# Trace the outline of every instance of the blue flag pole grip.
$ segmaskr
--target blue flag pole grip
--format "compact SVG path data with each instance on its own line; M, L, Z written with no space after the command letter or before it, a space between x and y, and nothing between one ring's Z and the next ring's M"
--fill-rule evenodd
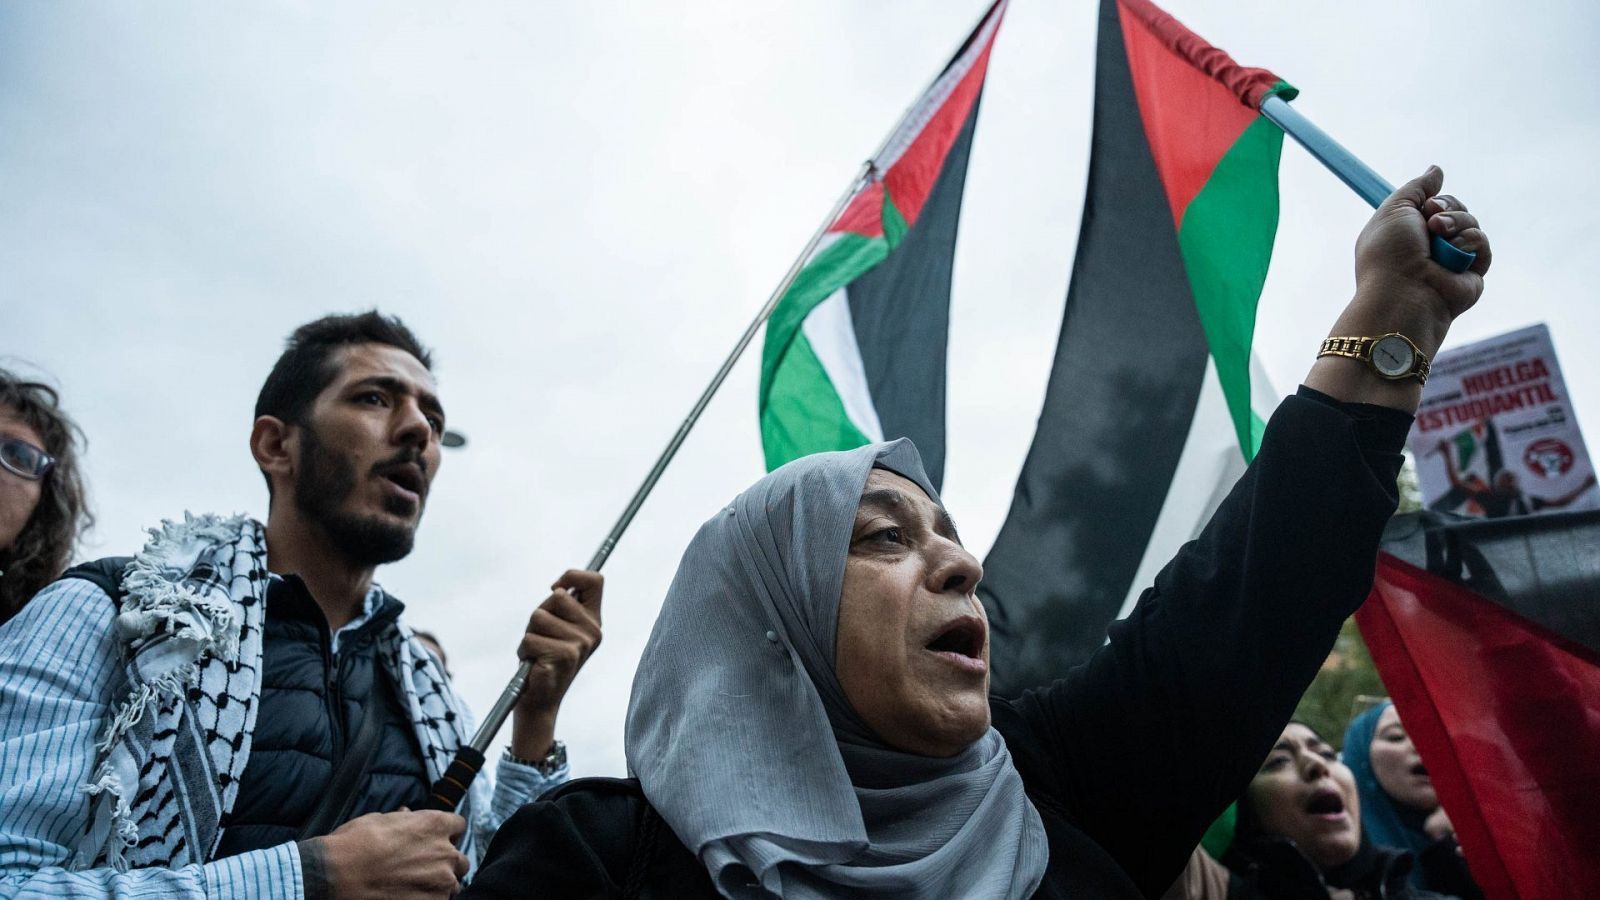
M1296 141L1366 202L1375 208L1393 192L1393 187L1368 166L1292 107L1281 96L1273 95L1261 102L1260 112ZM1473 264L1476 254L1456 247L1439 235L1430 233L1430 257L1436 262L1453 272L1464 272Z

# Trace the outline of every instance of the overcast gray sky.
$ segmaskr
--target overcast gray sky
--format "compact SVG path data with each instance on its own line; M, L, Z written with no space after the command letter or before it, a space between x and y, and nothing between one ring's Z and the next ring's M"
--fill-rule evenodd
M0 0L0 357L48 371L90 437L88 469L99 520L84 556L133 552L148 525L186 510L265 514L265 491L245 446L255 393L290 329L321 314L376 306L401 315L432 345L450 418L472 441L445 460L414 555L380 573L416 623L439 632L469 703L483 712L511 672L517 632L555 574L586 560L694 398L846 181L981 14L983 2L432 3L53 3ZM1171 2L1167 9L1245 64L1269 67L1303 90L1296 106L1395 182L1436 161L1494 238L1496 257L1485 300L1451 332L1454 344L1543 320L1550 324L1581 424L1600 428L1600 318L1593 296L1600 268L1588 217L1600 204L1593 166L1600 155L1600 8L1589 2ZM1016 0L997 40L972 156L954 278L946 499L980 556L997 533L1043 397L1081 212L1090 137L1095 3ZM621 725L634 665L680 553L699 522L761 473L754 352L742 362L608 564L607 641L573 689L559 727L581 775L622 772ZM1280 391L1298 383L1352 285L1349 248L1368 211L1296 147L1285 145L1278 245L1261 305L1256 344Z

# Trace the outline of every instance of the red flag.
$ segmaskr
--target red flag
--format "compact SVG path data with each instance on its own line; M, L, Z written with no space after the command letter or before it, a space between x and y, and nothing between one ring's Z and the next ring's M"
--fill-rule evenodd
M1460 584L1382 552L1372 593L1356 617L1380 674L1427 767L1440 800L1449 815L1474 876L1488 898L1600 898L1600 654L1516 614Z

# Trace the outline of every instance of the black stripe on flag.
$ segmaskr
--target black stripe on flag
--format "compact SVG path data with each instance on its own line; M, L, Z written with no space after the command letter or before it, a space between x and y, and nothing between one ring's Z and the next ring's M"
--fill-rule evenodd
M985 563L986 577L979 591L992 623L993 688L1007 695L1056 679L1103 644L1107 627L1120 610L1158 518L1186 440L1204 376L1208 350L1181 258L1170 208L1143 131L1114 0L1104 0L1100 14L1093 138L1085 209L1059 343L1038 428L1020 476L1008 516Z
M976 100L955 142L951 146L939 176L914 225L884 261L849 284L846 293L870 393L886 440L907 436L915 442L934 487L941 488L945 456L946 396L950 283L968 159L980 105Z
M1485 519L1471 518L1430 511L1396 516L1386 529L1380 549L1416 567L1455 582L1542 628L1600 654L1600 554L1600 509Z

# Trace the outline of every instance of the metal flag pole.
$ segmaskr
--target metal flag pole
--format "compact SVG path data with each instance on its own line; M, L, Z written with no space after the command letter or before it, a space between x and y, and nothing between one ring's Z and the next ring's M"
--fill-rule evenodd
M588 570L599 571L687 437L696 422L749 344L786 294L828 231L857 193L879 175L878 162L923 100L947 72L944 68L917 95L856 175L790 266L786 274L753 319L667 445L588 564ZM523 660L470 742L459 749L448 768L430 790L427 808L455 811L483 764L486 752L520 696L533 665ZM1007 0L994 0L951 58L957 57Z
M791 286L819 243L850 201L876 172L874 161L868 160L840 197L794 261L778 285L750 323L672 437L590 560L587 570L599 571L672 460L705 409L740 357ZM450 765L430 790L428 808L455 811L485 761L485 753L509 715L525 686L534 663L523 660L469 743L459 748Z
M1377 208L1393 191L1393 187L1372 169L1302 115L1280 96L1272 94L1261 103L1260 112L1296 141L1372 207ZM1465 272L1475 260L1476 254L1456 247L1441 236L1430 232L1430 257L1452 272Z

